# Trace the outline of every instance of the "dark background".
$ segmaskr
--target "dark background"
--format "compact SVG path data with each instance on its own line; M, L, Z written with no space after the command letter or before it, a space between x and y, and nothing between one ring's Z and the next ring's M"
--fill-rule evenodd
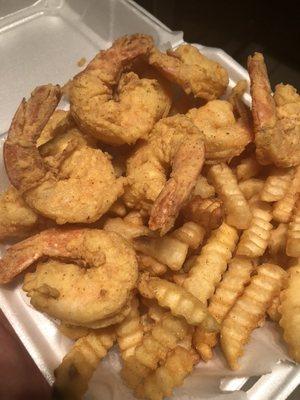
M282 82L293 84L299 91L300 87L300 3L288 1L243 1L185 0L134 0L173 30L183 30L185 41L199 43L206 46L218 47L223 49L242 65L246 66L247 56L255 51L259 51L264 53L268 68L272 85Z

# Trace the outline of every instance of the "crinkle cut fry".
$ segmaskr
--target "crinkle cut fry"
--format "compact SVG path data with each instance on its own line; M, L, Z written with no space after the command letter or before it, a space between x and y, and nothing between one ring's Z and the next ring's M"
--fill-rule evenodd
M288 274L287 288L281 292L280 296L281 304L279 311L281 315L280 324L283 329L284 334L283 335L284 339L288 345L289 353L296 362L300 362L300 264L297 265L289 269Z
M188 291L205 304L212 295L218 282L222 279L220 278L227 268L227 264L231 258L238 239L238 234L235 228L223 223L219 228L213 231L205 246L202 249L200 254L196 259L183 286Z
M256 265L255 261L244 257L238 257L236 256L230 261L229 266L211 299L209 304L208 309L212 316L220 323L222 322L226 315L237 299L242 293L245 287L251 279L251 275ZM202 327L197 328L193 339L194 345L204 361L207 361L213 357L212 349L217 343L217 333L213 332L205 332Z
M249 286L246 287L243 293L238 299L225 318L221 327L221 347L229 365L233 369L239 369L238 359L243 353L245 344L249 341L251 333L258 325L259 321L263 318L267 309L270 305L274 297L278 295L284 283L286 276L286 272L279 266L272 264L262 264L257 269L257 274L252 277Z
M211 167L208 174L208 178L214 186L224 204L227 223L239 229L247 229L250 224L252 215L248 203L239 187L236 177L227 164L221 163Z
M286 254L291 257L300 257L300 199L298 199L298 200L295 207L292 219L288 227L287 238L286 250Z
M62 362L55 371L55 380L53 388L53 396L57 399L74 400L81 399L86 391L90 380L98 365L99 361L105 357L108 351L113 345L115 338L115 333L110 327L97 332L91 332L88 335L77 340L71 349L64 358Z
M142 340L143 336L143 330L142 326L140 322L140 314L138 309L139 303L135 297L132 301L131 310L128 316L116 327L117 341L120 349L121 355L124 360L133 355L135 351L136 346L140 344Z
M299 197L300 189L300 166L295 167L295 173L290 185L284 197L275 203L273 207L273 218L277 221L286 223L290 222L295 205Z
M268 202L278 201L284 198L291 184L293 176L294 170L292 169L275 169L274 172L267 177L260 195L261 200Z
M252 219L249 228L243 231L239 242L237 246L236 254L242 256L246 256L252 258L258 257L263 255L268 245L271 230L273 226L270 222L272 218L272 211L271 207L268 203L260 202L256 202L252 208Z
M185 289L173 283L163 279L150 277L149 279L144 281L144 284L141 288L142 289L144 285L148 285L146 296L150 293L151 296L157 300L159 305L163 307L168 308L171 310L172 315L185 318L188 323L192 325L201 325L205 330L214 331L218 330L218 325L208 312L207 308L203 305L201 301L199 300ZM141 293L143 296L143 289Z
M207 229L215 229L221 225L223 218L223 210L222 203L219 199L215 198L211 198L203 199L198 195L196 195L186 204L182 211L185 218L201 225Z
M137 397L150 400L161 400L165 397L171 396L174 388L182 385L184 380L193 369L193 366L197 363L198 359L195 353L187 350L179 346L169 353L165 363L154 372L143 380L136 389L135 393Z
M135 389L144 378L157 368L158 363L166 358L168 351L174 349L177 345L189 332L189 326L184 320L172 316L171 314L167 313L164 317L155 324L149 333L144 336L141 344L135 349L135 354L124 361L123 367L121 373L123 379L128 387Z

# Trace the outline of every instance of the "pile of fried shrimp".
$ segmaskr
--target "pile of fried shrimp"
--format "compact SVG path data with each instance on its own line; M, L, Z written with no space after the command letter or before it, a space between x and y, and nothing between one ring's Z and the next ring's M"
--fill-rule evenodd
M205 57L197 48L187 44L161 53L149 35L135 34L117 39L110 48L99 52L92 61L63 88L50 84L37 87L27 100L23 99L14 116L4 146L4 161L10 185L0 198L0 240L10 244L0 262L0 284L6 284L23 272L23 287L33 307L46 314L56 322L61 333L75 342L55 371L54 398L74 400L83 398L91 378L99 363L114 345L118 346L122 363L121 377L137 398L159 400L170 396L199 362L205 362L213 358L215 346L220 346L230 368L235 370L253 331L270 319L278 325L292 358L300 363L300 96L290 84L278 84L272 93L263 54L256 53L248 59L252 110L243 101L248 82L240 81L230 91L228 73L222 65ZM70 106L68 112L57 108L62 96L68 99Z

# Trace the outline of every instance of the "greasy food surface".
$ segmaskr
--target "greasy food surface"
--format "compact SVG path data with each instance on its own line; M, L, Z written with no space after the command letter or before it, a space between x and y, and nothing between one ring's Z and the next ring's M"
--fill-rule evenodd
M229 369L237 370L253 331L260 328L268 319L279 328L293 361L300 362L300 302L299 298L300 212L300 97L295 88L287 84L278 84L272 94L263 57L259 52L248 60L253 110L246 103L247 80L234 81L222 65L201 53L196 46L184 44L164 52L156 48L152 36L134 33L115 40L109 49L101 50L64 88L50 84L37 87L27 100L23 99L13 118L4 146L4 160L10 186L0 194L0 240L5 250L0 261L0 283L10 292L18 275L23 281L22 287L33 307L55 321L59 333L75 341L54 372L53 397L59 399L79 400L84 398L97 367L115 344L120 356L119 376L137 398L160 400L171 395L199 363L213 360L216 345L223 353ZM59 101L62 93L66 94L70 104L61 111Z

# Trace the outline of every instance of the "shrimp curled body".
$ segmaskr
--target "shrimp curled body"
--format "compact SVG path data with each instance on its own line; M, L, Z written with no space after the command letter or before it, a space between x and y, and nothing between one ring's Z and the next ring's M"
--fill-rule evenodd
M95 328L100 326L109 325L110 321L115 322L116 315L126 307L137 280L138 268L134 250L131 245L116 233L90 229L63 230L55 229L49 229L14 245L7 250L0 262L0 283L6 283L10 281L18 274L43 257L64 259L64 263L53 260L38 265L35 272L26 274L23 288L31 299L32 304L38 309L67 323Z
M98 149L91 148L77 129L71 129L61 136L55 137L49 142L37 149L37 141L54 110L60 98L59 88L51 85L46 85L36 88L28 101L23 100L15 115L4 146L4 158L7 173L12 184L18 189L26 203L36 212L55 221L59 224L70 223L88 223L93 222L100 218L123 192L124 178L117 179L111 162L105 153ZM51 157L42 158L50 152Z
M155 122L168 114L171 104L170 97L156 79L140 79L135 73L131 72L120 77L127 65L137 58L147 56L153 46L152 38L147 35L137 35L125 36L115 41L110 49L100 52L89 64L86 69L77 75L72 82L70 92L70 111L78 126L84 131L94 136L101 141L112 145L133 144L140 138L146 139ZM116 87L116 93L113 92Z
M172 227L180 209L188 199L195 185L206 155L201 133L191 121L183 115L176 115L161 120L156 124L149 137L149 141L138 147L132 157L128 160L127 167L128 186L125 190L124 199L128 207L140 209L150 210L150 217L149 226L153 231L158 229L164 234ZM172 169L169 180L167 180L167 172L170 165Z

